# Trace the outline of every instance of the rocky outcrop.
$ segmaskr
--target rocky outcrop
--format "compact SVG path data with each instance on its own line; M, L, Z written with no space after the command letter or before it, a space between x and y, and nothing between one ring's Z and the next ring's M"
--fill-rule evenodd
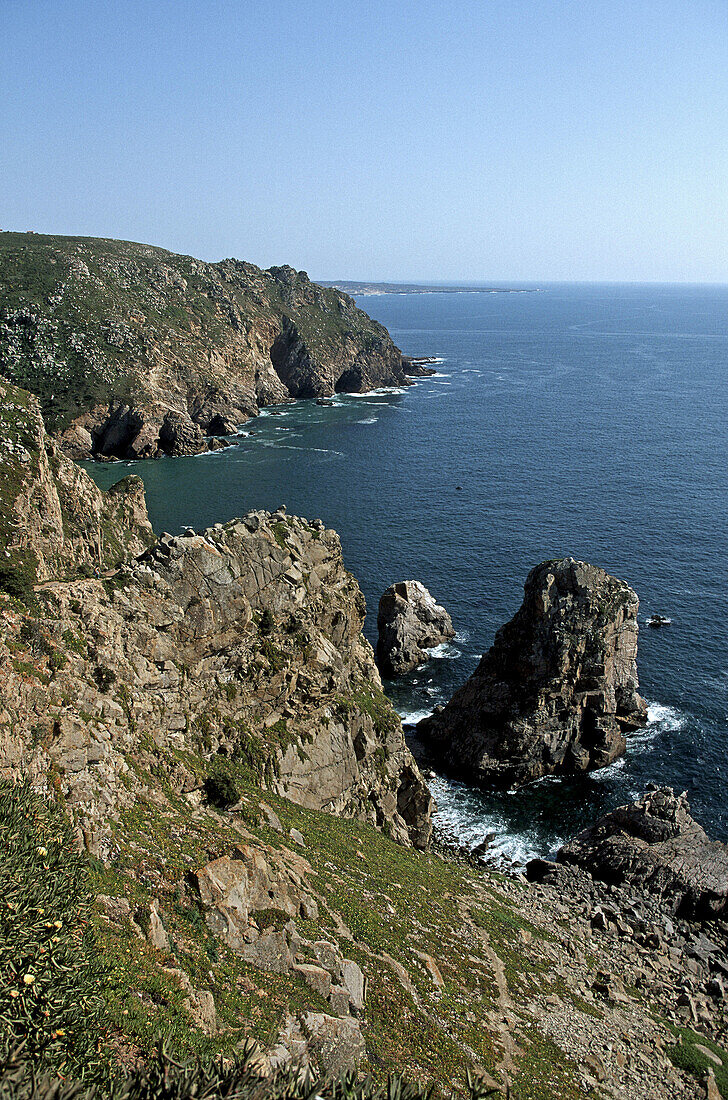
M234 259L211 264L131 242L10 233L0 234L0 375L38 395L47 423L73 458L104 457L140 458L198 453L206 448L205 436L227 434L264 406L302 397L316 397L408 383L408 373L420 373L420 364L405 360L385 329L356 306L345 292L312 284L305 273L286 266L264 270Z
M421 664L428 658L427 650L453 637L455 633L450 616L444 608L438 604L424 585L417 581L411 580L393 584L383 593L379 604L377 624L378 630L377 659L381 674L388 678L400 676Z
M524 602L514 618L498 631L493 645L471 677L446 706L418 725L417 730L449 768L475 781L515 787L547 774L576 773L608 765L625 751L625 732L646 723L646 707L639 695L636 665L638 597L630 587L594 566L569 558L541 563L527 577Z
M65 456L46 433L37 399L16 387L0 381L0 587L11 592L47 579L102 571L142 552L155 539L147 516L142 479L134 476L124 478L107 493L102 493L84 471Z
M262 511L199 533L163 537L110 575L97 575L111 556L106 530L113 532L115 554L142 548L150 533L139 480L103 495L75 465L60 457L55 474L35 400L16 390L16 400L2 407L22 422L12 442L20 487L13 498L21 501L4 530L5 561L35 564L24 583L38 611L0 600L0 765L7 773L22 760L37 774L58 770L61 787L94 847L102 844L115 808L133 797L127 757L146 745L166 746L242 763L261 783L302 805L366 819L405 843L427 846L432 798L405 743L399 719L383 693L371 647L361 633L366 608L360 588L344 566L339 537L321 523ZM126 519L128 527L108 528L114 516ZM177 780L183 789L191 776L181 767Z
M558 859L564 863L577 865L598 880L627 888L634 893L647 894L659 899L672 914L695 919L724 918L728 910L728 845L710 840L700 825L692 818L686 794L676 796L671 788L661 788L648 792L636 802L619 808L606 815L560 849Z

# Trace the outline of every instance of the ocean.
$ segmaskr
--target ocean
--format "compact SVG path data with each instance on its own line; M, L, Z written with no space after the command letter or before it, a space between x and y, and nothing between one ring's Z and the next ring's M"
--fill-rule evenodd
M308 401L270 409L244 427L239 447L196 457L86 467L103 488L134 470L145 480L150 515L157 531L206 526L256 508L274 509L283 502L290 512L325 521L340 533L346 563L363 588L369 610L365 632L374 642L378 597L393 580L420 579L450 612L458 633L452 645L439 647L428 664L387 690L407 724L444 702L470 674L498 629L518 608L529 568L544 559L569 555L595 563L632 585L641 597L640 623L656 612L671 617L672 625L658 630L641 625L638 660L641 691L649 703L649 726L630 736L626 757L605 769L571 780L546 778L515 793L486 793L440 776L432 781L440 836L472 847L492 833L491 857L519 863L536 854L551 855L561 842L614 806L636 798L651 781L687 791L694 815L715 838L728 839L728 454L728 286L550 285L531 293L388 295L362 297L358 304L386 326L405 354L437 357L436 374L408 389L334 398L327 407Z

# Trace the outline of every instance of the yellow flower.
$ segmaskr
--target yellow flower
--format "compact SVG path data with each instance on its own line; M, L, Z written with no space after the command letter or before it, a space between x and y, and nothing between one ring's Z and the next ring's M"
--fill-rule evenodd
M62 922L59 920L57 920L53 922L53 926L58 929L62 928Z
M35 983L35 977L30 974L26 974L23 979L25 986L29 986Z
M48 852L46 847L41 846L37 848L37 852L39 856L43 857L47 856Z
M18 990L14 989L10 990L9 995L12 999L16 999L20 994Z

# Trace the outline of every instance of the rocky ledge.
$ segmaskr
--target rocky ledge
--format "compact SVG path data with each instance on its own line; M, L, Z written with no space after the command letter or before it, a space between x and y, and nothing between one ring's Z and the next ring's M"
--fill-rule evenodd
M234 258L211 264L154 247L122 241L11 233L0 234L0 376L38 395L47 425L71 457L142 458L199 453L211 447L210 438L229 434L262 407L291 400L409 384L409 376L432 372L419 361L404 358L384 327L365 314L346 293L312 283L306 274L285 266L263 270Z
M569 774L606 766L626 751L625 732L646 724L646 707L638 692L636 661L638 597L628 585L590 564L569 558L545 562L533 569L526 580L524 602L512 620L498 631L493 645L469 680L444 707L417 725L418 734L450 769L475 782L517 786L547 774Z
M393 584L385 591L380 600L377 619L378 637L376 654L380 670L385 677L392 678L403 675L428 659L427 650L446 641L456 635L451 618L445 609L437 603L426 587L418 581L410 580Z

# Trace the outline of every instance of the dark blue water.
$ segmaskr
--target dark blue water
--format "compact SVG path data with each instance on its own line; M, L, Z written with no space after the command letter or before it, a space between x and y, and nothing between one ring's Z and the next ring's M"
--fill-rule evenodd
M333 408L303 401L245 426L251 432L236 449L196 458L90 468L104 487L133 469L144 477L154 528L176 531L183 525L203 526L255 508L286 504L291 512L322 519L340 532L347 564L361 582L371 611L366 629L372 639L379 595L395 579L420 578L450 611L459 633L455 644L390 692L403 715L426 714L469 676L497 629L520 606L523 582L531 566L546 558L569 555L596 563L631 584L641 596L641 620L658 611L672 617L672 627L641 631L638 661L642 692L651 703L649 728L633 736L625 759L577 781L544 780L516 794L488 795L439 779L434 782L443 833L474 844L490 831L498 834L495 850L514 856L547 851L600 813L639 794L650 780L688 790L695 815L716 836L728 839L728 598L728 384L728 287L553 286L539 293L364 297L359 303L386 326L406 353L441 357L437 375L404 392L337 398Z

